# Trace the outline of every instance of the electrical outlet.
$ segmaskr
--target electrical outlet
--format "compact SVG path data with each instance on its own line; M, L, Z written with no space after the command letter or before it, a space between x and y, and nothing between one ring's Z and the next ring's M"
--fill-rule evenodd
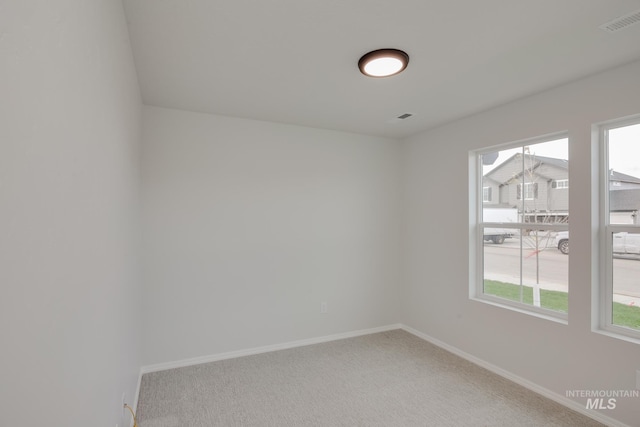
M321 302L320 307L320 313L323 314L327 313L328 312L327 307L327 303L325 302Z

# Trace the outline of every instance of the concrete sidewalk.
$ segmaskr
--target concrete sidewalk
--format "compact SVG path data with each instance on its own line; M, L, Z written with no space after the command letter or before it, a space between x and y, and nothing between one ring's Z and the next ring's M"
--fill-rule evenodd
M627 305L633 306L640 307L640 298L625 295L617 294L613 294L613 301Z
M631 305L640 307L640 297L638 297L614 293L613 297L613 301L627 305ZM491 274L486 276L485 279L498 281L506 283L510 283L519 284L520 278L507 275ZM564 292L568 292L568 286L565 284L561 284L542 281L539 284L540 289ZM534 287L536 282L524 280L523 282L523 286Z

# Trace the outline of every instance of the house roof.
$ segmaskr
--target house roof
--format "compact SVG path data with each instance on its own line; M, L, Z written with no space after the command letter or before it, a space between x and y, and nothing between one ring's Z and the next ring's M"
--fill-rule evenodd
M541 163L542 163L569 170L568 169L568 160L548 157L541 156L535 155L534 158ZM525 156L529 156L526 153Z
M566 170L568 170L568 161L566 160L536 155L524 154L525 157L525 162L535 162L535 164L531 163L536 170L540 165L545 164ZM521 153L515 153L501 164L484 175L485 178L491 179L497 182L502 181L493 178L492 176L494 175L513 161L520 161L520 157L524 155ZM510 177L511 180L514 177Z
M610 175L609 180L612 181L618 181L623 182L640 184L640 178L639 178L611 170L610 171Z
M545 164L556 167L561 169L568 170L569 163L568 160L529 154L515 153L501 164L483 176L496 182L500 183L500 180L494 179L493 175L500 171L500 170L513 161L523 155L525 156L525 162L536 162L532 165L534 169L538 169L540 165ZM640 178L626 174L610 169L610 180L635 184L640 184ZM619 197L628 197L626 196L616 196ZM615 190L619 192L624 190Z

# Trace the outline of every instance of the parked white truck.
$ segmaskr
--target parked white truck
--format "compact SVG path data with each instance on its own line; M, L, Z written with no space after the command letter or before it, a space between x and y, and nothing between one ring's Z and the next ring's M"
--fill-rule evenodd
M612 252L616 255L640 255L640 234L623 232L613 233ZM555 243L560 252L566 255L569 255L569 235L568 231L562 231L557 233L555 239Z
M490 241L496 244L502 244L506 238L512 238L517 231L516 229L506 228L499 227L500 224L514 223L518 222L518 212L516 208L490 208L484 207L482 221L485 223L499 223L494 227L488 227L484 228L484 241Z

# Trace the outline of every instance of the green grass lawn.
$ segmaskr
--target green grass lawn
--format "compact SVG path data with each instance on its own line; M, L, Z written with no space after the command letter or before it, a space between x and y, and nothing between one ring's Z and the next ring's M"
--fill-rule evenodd
M616 325L629 327L640 331L640 307L636 306L631 306L624 304L613 302L613 324Z
M522 301L521 298L521 287L517 285L503 282L488 280L484 280L484 292L487 294L531 305L533 304L533 287L522 286ZM627 305L615 302L613 304L613 324L632 328L640 330L640 307ZM540 289L540 303L543 308L566 313L568 310L568 294L564 292Z

